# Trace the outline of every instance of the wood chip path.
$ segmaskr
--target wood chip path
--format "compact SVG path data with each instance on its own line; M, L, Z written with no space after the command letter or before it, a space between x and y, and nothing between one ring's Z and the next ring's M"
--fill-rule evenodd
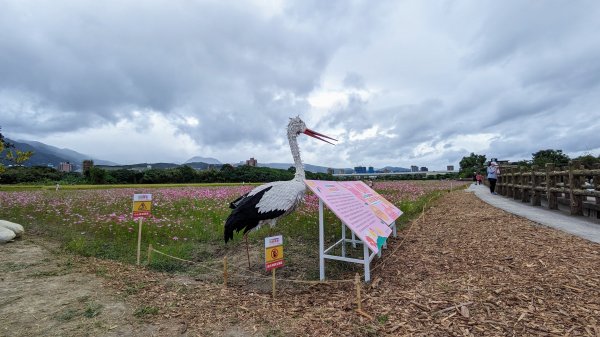
M113 262L91 259L90 271L100 268L107 271L106 283L121 292L136 283L141 291L127 299L139 307L159 307L158 314L145 317L150 323L157 324L179 322L181 327L176 335L195 336L496 336L600 336L600 245L534 223L490 206L470 193L455 191L441 198L427 211L422 219L400 232L400 237L390 241L386 257L376 263L371 283L362 289L363 309L372 319L356 313L355 292L353 284L342 284L307 286L300 291L281 292L274 301L268 292L237 286L225 288L219 284L194 280L188 277L163 274Z

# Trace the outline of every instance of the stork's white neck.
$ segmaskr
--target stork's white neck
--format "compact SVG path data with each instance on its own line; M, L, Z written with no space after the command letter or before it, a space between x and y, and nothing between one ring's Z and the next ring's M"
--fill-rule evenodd
M294 180L303 181L305 178L305 174L303 164L301 160L299 148L297 142L297 135L292 133L288 132L288 137L290 148L294 161L294 165L296 170Z

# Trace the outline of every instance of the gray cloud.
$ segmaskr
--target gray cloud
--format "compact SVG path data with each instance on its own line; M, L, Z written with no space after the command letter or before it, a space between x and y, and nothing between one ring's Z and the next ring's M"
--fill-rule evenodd
M253 155L263 161L286 161L276 157L287 151L284 129L289 116L309 115L316 130L334 130L343 141L333 150L312 142L302 143L304 155L316 164L342 167L354 164L446 167L473 151L505 159L526 159L540 148L559 148L568 153L600 150L600 138L594 136L600 125L596 107L600 104L600 51L595 34L600 30L600 5L591 0L570 4L561 1L484 3L445 2L440 8L423 2L315 1L284 2L281 8L249 3L194 1L175 4L165 1L131 2L55 1L47 3L24 0L4 0L0 16L0 123L4 133L42 140L130 122L132 131L141 134L153 121L138 116L162 115L182 135L187 135L198 149L216 157L222 152L231 157L222 160L238 161ZM326 107L310 106L311 95L322 92L336 93ZM124 162L128 158L105 158ZM258 153L247 153L249 146Z

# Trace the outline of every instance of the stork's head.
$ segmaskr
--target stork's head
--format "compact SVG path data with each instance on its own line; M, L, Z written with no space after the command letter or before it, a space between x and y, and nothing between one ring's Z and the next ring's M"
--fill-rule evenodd
M307 135L320 140L334 145L334 144L324 138L331 139L329 140L338 141L335 139L317 132L307 128L304 122L303 122L298 115L297 117L291 118L288 126L288 135L295 137L301 133L303 133Z

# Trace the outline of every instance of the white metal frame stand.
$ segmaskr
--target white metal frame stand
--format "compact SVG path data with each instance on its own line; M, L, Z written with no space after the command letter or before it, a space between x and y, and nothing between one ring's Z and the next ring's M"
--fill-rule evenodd
M320 280L325 280L325 259L337 260L346 262L350 262L364 265L364 274L365 282L370 282L370 263L376 254L381 258L381 250L377 253L371 253L367 245L361 240L356 238L355 233L351 230L352 236L351 240L346 238L346 224L342 222L342 238L328 248L325 248L324 237L324 206L323 201L319 198L319 250ZM357 243L363 244L364 253L362 259L352 258L346 257L346 243L351 243L355 249ZM341 256L326 254L340 244L342 248ZM397 231L395 221L389 225L392 230L393 237L397 237ZM384 244L383 248L387 248L387 244Z

